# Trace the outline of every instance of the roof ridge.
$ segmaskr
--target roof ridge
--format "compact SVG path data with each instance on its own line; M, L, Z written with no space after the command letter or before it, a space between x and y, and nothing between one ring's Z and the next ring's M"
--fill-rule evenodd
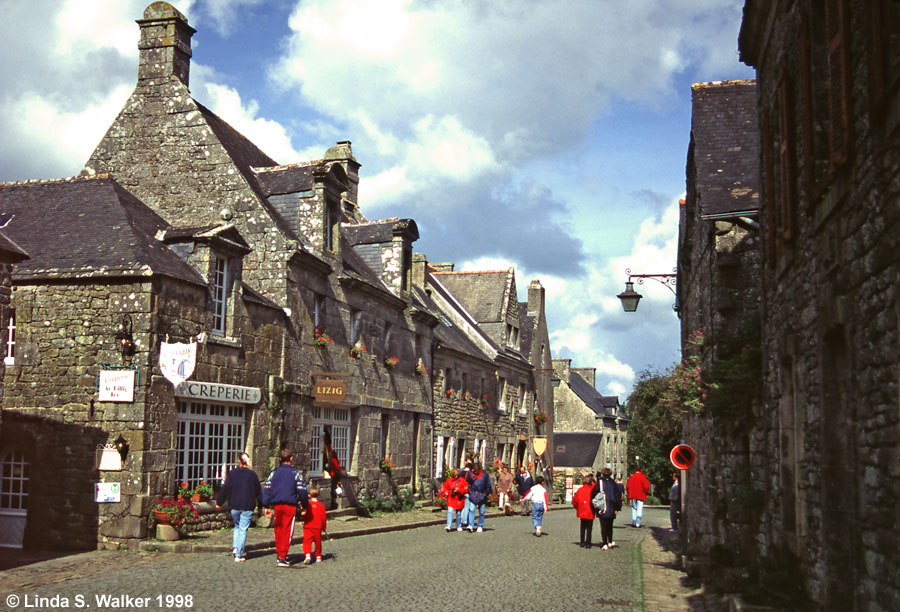
M508 273L508 268L503 270L490 270L468 271L433 271L432 274L443 275L451 275L474 274L495 274L500 273L504 274Z
M326 160L311 160L309 161L296 162L288 164L283 164L272 166L264 166L260 167L254 166L250 166L250 169L257 174L264 172L271 172L296 168L309 167L323 163Z
M82 181L97 180L109 180L113 178L110 173L99 173L90 175L80 175L69 177L65 177L49 179L27 179L15 181L4 182L0 182L0 187L6 187L30 185L48 185L70 183Z

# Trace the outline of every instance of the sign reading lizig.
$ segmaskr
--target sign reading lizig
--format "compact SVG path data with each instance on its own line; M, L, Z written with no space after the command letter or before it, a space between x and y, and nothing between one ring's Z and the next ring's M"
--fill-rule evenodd
M98 380L98 401L105 402L134 402L134 394L136 370L100 370Z
M340 380L326 380L316 381L313 392L315 400L324 403L339 403L343 401L347 393L347 386L345 382Z

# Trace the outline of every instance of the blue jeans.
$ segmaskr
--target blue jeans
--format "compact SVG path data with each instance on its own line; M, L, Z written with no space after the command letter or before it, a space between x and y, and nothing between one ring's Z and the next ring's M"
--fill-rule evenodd
M470 517L470 524L476 523L475 517L477 512L477 528L483 528L486 508L486 502L481 504L476 505L472 505Z
M535 529L542 526L542 521L545 510L543 502L532 502L532 519L533 525Z
M237 510L231 509L231 515L234 523L233 540L233 547L236 551L235 556L242 559L245 555L245 545L248 531L253 513L253 510Z
M458 511L448 506L447 511L447 521L446 526L448 529L452 527L454 516L456 516L457 522L457 526L459 529L462 525L462 521L464 509Z
M632 523L636 526L640 526L640 525L644 503L644 500L631 499L632 515Z
M465 503L464 507L461 511L462 515L462 522L463 526L468 526L472 525L474 517L474 513L475 507L470 501L468 492L465 496Z

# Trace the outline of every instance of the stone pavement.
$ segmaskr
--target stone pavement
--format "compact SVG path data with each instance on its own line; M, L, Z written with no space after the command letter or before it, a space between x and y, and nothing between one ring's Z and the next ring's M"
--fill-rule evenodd
M104 579L104 575L124 570L147 572L159 571L160 563L170 565L190 552L197 553L198 558L209 559L208 553L228 553L231 549L231 530L224 530L188 538L177 542L145 542L142 552L99 551L71 554L30 553L26 551L2 552L0 556L0 594L31 592L45 588L62 589L62 584L70 580L96 579L99 585ZM645 527L639 530L621 526L625 521L626 510L619 522L625 550L634 542L640 552L637 565L639 594L631 609L647 612L725 612L729 609L723 601L703 591L699 586L688 581L687 576L677 568L677 534L668 532L667 511L648 508L645 514ZM333 539L440 525L444 523L444 513L435 513L429 508L421 508L411 512L381 515L369 519L341 516L329 520L329 535ZM270 529L253 528L248 541L256 559L269 557L274 544ZM566 530L570 529L568 516L560 513L565 519ZM500 512L493 511L487 516L496 519ZM27 565L15 566L16 558ZM571 512L570 507L556 508ZM325 542L326 552L332 548Z

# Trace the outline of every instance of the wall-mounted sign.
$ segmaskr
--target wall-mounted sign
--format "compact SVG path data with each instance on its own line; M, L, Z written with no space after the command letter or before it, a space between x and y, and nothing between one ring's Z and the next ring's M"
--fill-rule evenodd
M103 445L98 443L97 450L97 469L100 471L122 471L122 458L115 445L111 444Z
M545 451L547 447L547 439L543 437L534 437L532 440L533 448L535 452L538 456L542 455Z
M315 400L324 403L341 403L346 396L347 392L347 386L345 382L340 380L326 380L320 380L315 383L313 392Z
M113 370L100 370L98 378L98 401L105 402L134 402L134 394L136 370L129 370L115 369Z
M260 388L194 381L184 381L175 387L175 395L179 397L186 397L211 401L253 404L259 403L261 396Z
M670 460L674 467L683 470L689 469L693 464L696 458L696 453L689 445L683 444L679 444L672 448L670 452Z
M99 482L95 484L95 501L99 503L117 503L121 501L121 485L117 482Z
M162 374L175 386L188 379L193 373L196 363L197 343L173 343L161 342L160 347L160 356L159 363Z

